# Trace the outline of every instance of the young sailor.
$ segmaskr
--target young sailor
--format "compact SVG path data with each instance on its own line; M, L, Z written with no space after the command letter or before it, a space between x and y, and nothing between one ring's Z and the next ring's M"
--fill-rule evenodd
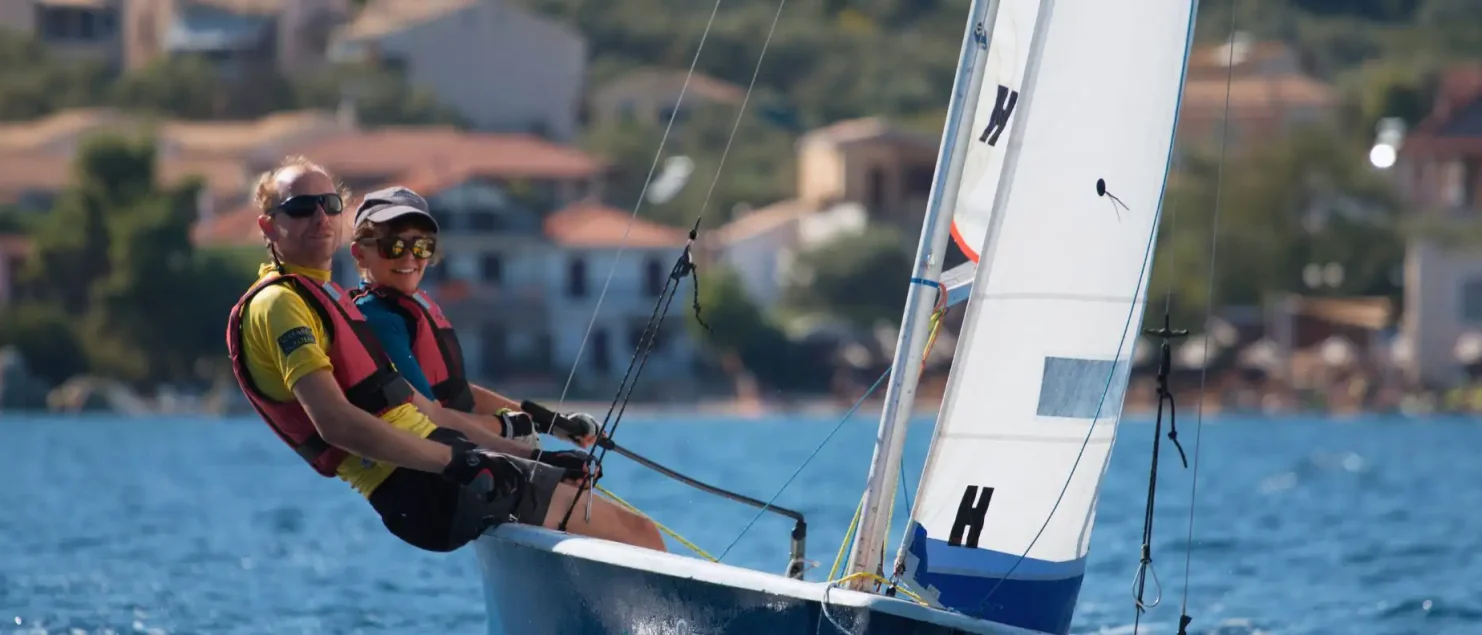
M590 494L567 482L586 476L590 457L582 451L536 452L497 433L472 417L454 417L412 389L394 368L350 295L330 280L331 263L345 232L340 216L346 194L323 168L301 157L291 157L259 178L254 198L261 212L257 223L266 238L270 261L228 316L227 343L238 385L271 429L322 476L342 478L367 499L390 532L414 546L433 551L451 551L478 537L485 529L506 521L556 527L573 500L583 506ZM601 498L591 499L591 514L572 514L567 531L662 550L664 542L652 522Z
M519 403L486 388L468 382L462 351L455 330L435 301L419 288L427 267L437 262L439 226L425 198L405 187L392 187L367 194L355 213L351 251L362 277L362 286L351 293L386 351L402 375L424 396L446 408L465 413L498 416L504 421L503 436L539 445L533 427L586 448L595 442L599 424L591 415L579 412L557 415L562 421L532 422Z

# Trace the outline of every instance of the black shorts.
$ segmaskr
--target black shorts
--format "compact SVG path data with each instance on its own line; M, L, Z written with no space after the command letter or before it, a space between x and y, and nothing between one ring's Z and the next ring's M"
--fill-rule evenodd
M514 495L488 500L481 494L447 480L440 475L398 467L370 495L369 502L381 516L384 524L390 532L413 546L435 552L450 552L479 537L486 529L504 522L542 525L556 487L564 475L564 470L546 464L504 455L527 476ZM427 439L451 445L455 443L470 443L461 432L439 427Z

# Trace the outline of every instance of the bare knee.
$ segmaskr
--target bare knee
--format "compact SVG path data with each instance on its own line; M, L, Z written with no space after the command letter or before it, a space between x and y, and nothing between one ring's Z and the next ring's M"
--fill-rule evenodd
M627 509L615 507L614 511L618 520L624 527L629 535L633 536L635 540L641 541L643 546L660 551L667 551L663 538L655 522L644 516Z
M563 482L554 493L544 525L549 528L558 528L573 500L576 501L574 513L570 516L567 529L575 533L617 541L665 552L666 547L656 525L649 519L618 505L607 499L599 497L592 499L591 518L587 520L585 510L591 491L583 491L578 495L575 487Z

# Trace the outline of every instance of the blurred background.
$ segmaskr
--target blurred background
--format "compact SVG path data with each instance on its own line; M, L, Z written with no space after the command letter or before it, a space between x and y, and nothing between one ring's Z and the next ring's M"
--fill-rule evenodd
M776 9L775 2L723 2L684 88L712 3L663 0L0 0L0 452L0 619L0 632L425 632L481 632L484 620L472 555L430 556L395 542L340 485L314 482L258 421L232 380L222 335L227 313L266 256L248 196L257 175L291 153L320 162L358 194L399 183L429 198L442 226L446 256L425 285L457 326L472 378L522 399L565 398L605 414L667 276L706 198ZM1200 4L1145 321L1160 325L1169 292L1172 323L1193 333L1175 346L1171 383L1187 427L1199 408L1213 425L1209 536L1168 544L1170 563L1194 553L1201 633L1482 633L1475 516L1457 498L1476 497L1466 455L1482 438L1471 423L1482 398L1482 0L1204 0ZM785 7L697 233L698 301L709 332L695 322L685 281L633 397L633 445L761 497L770 493L891 362L907 286L910 275L969 0L791 0ZM1133 416L1109 474L1100 515L1087 590L1077 624L1085 632L1125 632L1148 433L1156 343L1140 340L1127 407ZM824 519L816 553L833 552L862 483L882 394L872 395L839 441L782 498ZM613 486L697 541L725 542L747 514L691 510L726 505L620 467ZM910 470L919 469L964 310L950 310L919 390ZM779 572L785 543L777 529L737 562ZM1337 523L1366 536L1350 549L1311 536ZM671 131L636 219L629 223L665 130ZM744 464L712 465L734 448L756 448ZM335 275L346 286L358 283L346 249ZM1164 477L1186 498L1187 473L1171 467ZM329 588L311 611L293 602ZM1210 231L1220 246L1210 287ZM1188 504L1166 526L1181 535Z

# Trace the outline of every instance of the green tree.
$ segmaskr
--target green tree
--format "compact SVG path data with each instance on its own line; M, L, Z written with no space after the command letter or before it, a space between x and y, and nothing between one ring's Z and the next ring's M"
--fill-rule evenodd
M739 277L734 271L722 268L706 268L700 287L700 302L702 317L710 328L705 330L692 315L688 320L692 331L708 352L719 358L732 357L753 373L759 383L770 388L795 392L821 389L827 386L830 370L826 364L789 340L783 330L750 299Z
M896 325L901 317L912 264L912 255L905 251L900 232L891 226L873 225L862 233L844 235L800 255L797 262L798 277L790 281L784 295L784 301L789 308L804 312L837 315L862 328L870 328L882 321Z
M736 205L762 206L789 197L794 193L794 135L751 114L744 115L733 140L730 134L736 118L736 106L702 106L693 108L676 121L664 146L663 158L686 156L693 162L693 170L684 186L673 198L660 204L644 200L640 212L651 219L689 228L703 208L708 228L729 220ZM664 127L650 123L629 120L609 122L591 127L582 145L612 163L615 171L605 195L611 205L631 209L637 202L664 133ZM664 167L662 162L653 177L657 178ZM719 159L726 153L723 168ZM730 140L729 154L724 152Z
M1438 86L1440 61L1430 57L1407 57L1403 58L1389 58L1368 62L1342 75L1338 83L1342 98L1339 107L1342 124L1357 143L1372 143L1379 120L1389 117L1398 117L1412 127L1430 114Z
M344 99L353 98L359 123L369 126L392 125L443 125L466 126L467 122L455 111L437 102L435 96L427 90L412 86L401 73L357 66L340 66L321 73L313 74L297 79L289 89L298 108L333 109L339 107Z
M27 119L45 115L64 108L93 105L99 102L109 80L107 70L101 63L89 61L61 62L49 56L44 44L32 37L7 30L0 30L0 120Z
M55 304L37 303L16 303L0 313L0 347L14 346L25 360L29 370L52 385L56 385L77 374L87 370L88 357L70 314Z
M1366 147L1327 128L1310 128L1226 165L1219 209L1215 279L1216 304L1261 304L1271 292L1327 293L1341 295L1398 295L1393 273L1403 260L1403 231L1398 219L1398 204L1387 183L1368 166ZM1202 318L1208 290L1217 165L1213 161L1191 159L1175 178L1164 204L1165 218L1149 296L1148 320L1161 320L1164 293L1171 289L1184 324L1196 324ZM1307 264L1337 262L1346 272L1340 288L1318 291L1305 288L1301 273Z
M140 70L122 76L109 88L109 103L131 111L147 112L187 119L203 119L227 117L234 102L230 84L213 67L211 62L199 56L167 56L158 59ZM271 94L270 90L262 90L262 94Z
M27 269L26 298L40 308L30 321L60 334L57 318L65 315L67 331L79 338L87 355L85 367L92 372L148 386L164 381L198 380L198 361L221 355L223 316L252 276L250 268L228 267L228 259L195 253L189 234L195 216L194 203L201 184L197 180L161 190L154 174L155 152L150 141L100 135L87 141L79 151L71 181L58 206L35 235L35 251ZM47 362L57 375L76 372L78 363ZM44 360L66 358L63 353L43 353Z

